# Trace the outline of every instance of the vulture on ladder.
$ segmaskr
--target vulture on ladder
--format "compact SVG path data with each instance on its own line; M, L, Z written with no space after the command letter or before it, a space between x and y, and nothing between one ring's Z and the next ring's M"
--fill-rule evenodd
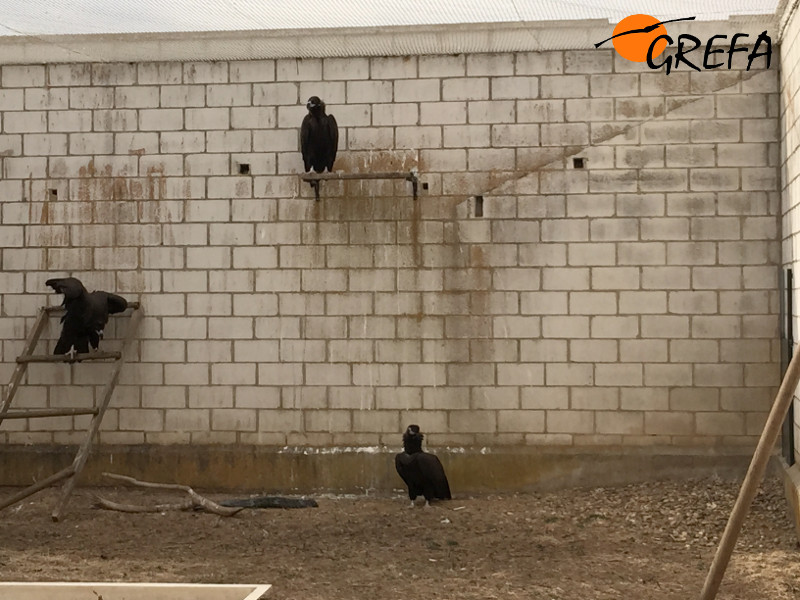
M80 280L72 277L50 279L44 282L56 292L65 295L62 304L67 310L61 319L62 330L53 354L67 354L72 361L77 353L87 353L90 349L97 350L110 314L123 312L128 306L127 300L115 294L102 291L88 292Z

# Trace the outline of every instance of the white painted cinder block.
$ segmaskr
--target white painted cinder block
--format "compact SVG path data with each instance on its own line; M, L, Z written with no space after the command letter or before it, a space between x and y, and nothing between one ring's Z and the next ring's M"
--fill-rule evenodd
M751 406L734 399L737 392L765 405L778 377L771 340L776 330L779 186L797 173L794 135L781 131L778 71L763 71L742 82L740 73L652 73L616 60L611 50L429 56L5 66L0 69L0 196L0 237L2 330L8 334L0 369L9 368L51 273L95 273L94 282L141 299L148 315L141 332L141 355L125 368L119 415L102 437L109 443L376 443L401 428L405 410L464 444L589 443L641 444L644 435L682 444L745 439ZM299 127L308 95L321 95L340 124L338 171L420 171L416 204L408 182L322 182L319 203L300 180ZM49 420L35 432L8 431L1 440L28 439L68 439L74 433ZM69 387L64 371L43 370L38 381L46 402ZM792 234L789 218L781 232L789 255Z
M23 65L15 66L3 66L0 70L3 87L9 88L16 87L43 87L46 83L45 69L44 65Z
M141 130L156 131L166 131L182 129L184 124L182 110L173 108L162 108L160 109L144 109L139 111L139 126Z

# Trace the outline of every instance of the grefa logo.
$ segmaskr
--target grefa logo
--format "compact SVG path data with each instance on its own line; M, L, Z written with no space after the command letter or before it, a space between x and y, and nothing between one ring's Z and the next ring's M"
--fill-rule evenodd
M667 32L665 25L673 22L693 20L697 17L689 17L660 21L653 16L642 14L635 14L622 19L616 26L611 37L595 44L596 49L610 40L620 56L634 62L646 62L651 69L660 69L665 65L667 74L683 65L696 71L716 69L726 67L732 69L736 53L747 53L747 61L746 70L749 71L754 61L761 56L766 58L766 69L770 66L772 43L766 31L762 32L752 44L752 50L747 47L748 34L736 33L730 39L727 49L723 45L728 38L728 35L713 35L703 44L702 40L693 35L682 33L674 40ZM675 42L675 54L666 56L657 64L654 59L662 53ZM694 52L691 57L686 56Z

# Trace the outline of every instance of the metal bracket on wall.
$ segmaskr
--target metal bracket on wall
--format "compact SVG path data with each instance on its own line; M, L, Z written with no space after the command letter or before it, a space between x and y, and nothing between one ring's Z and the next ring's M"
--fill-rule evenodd
M403 179L411 182L413 198L416 202L418 195L419 180L416 172L411 171L409 172L386 172L364 173L306 173L300 175L301 180L310 184L314 190L316 202L320 200L320 182L326 180L368 180L391 179Z

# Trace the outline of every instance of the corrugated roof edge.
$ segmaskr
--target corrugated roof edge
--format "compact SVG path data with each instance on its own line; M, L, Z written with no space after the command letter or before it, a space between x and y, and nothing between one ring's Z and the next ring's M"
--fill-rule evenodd
M594 44L609 37L613 28L607 20L594 20L525 22L325 29L158 33L31 36L0 36L0 64L33 64L56 63L245 60L258 59L420 55L594 49ZM689 33L703 40L715 35L729 35L742 32L754 37L765 30L778 36L778 15L737 15L723 21L695 21L669 24L668 32L674 39L681 33Z

